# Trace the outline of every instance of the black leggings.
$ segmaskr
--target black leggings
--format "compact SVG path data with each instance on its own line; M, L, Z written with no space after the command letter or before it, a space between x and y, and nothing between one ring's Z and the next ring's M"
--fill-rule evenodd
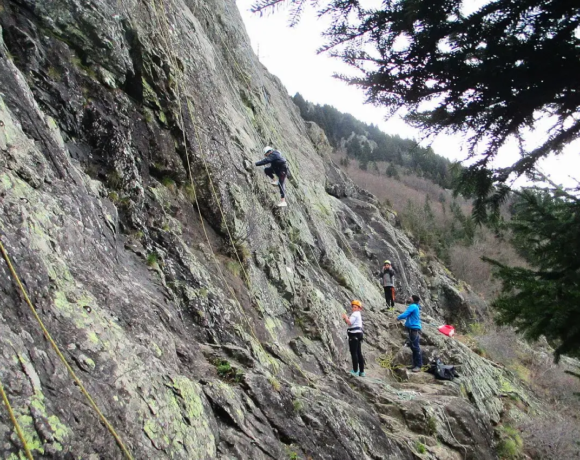
M268 167L264 169L265 174L270 178L274 180L274 173L278 178L278 185L280 190L281 198L285 198L285 180L287 176L287 169L279 170L275 171L273 167Z
M352 367L353 371L358 372L364 372L364 360L361 348L363 340L363 332L356 333L352 333L348 332L349 342L349 346L352 359Z
M386 304L389 307L394 307L395 303L394 298L394 287L392 286L384 286L384 289Z

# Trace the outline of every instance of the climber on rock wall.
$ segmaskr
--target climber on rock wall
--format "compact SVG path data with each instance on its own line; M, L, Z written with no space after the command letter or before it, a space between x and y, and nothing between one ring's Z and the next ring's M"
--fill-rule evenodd
M279 151L278 151L267 145L264 149L265 158L255 163L255 166L261 166L269 164L271 165L264 169L265 174L271 179L271 184L279 186L281 196L281 200L277 207L286 207L287 205L285 197L286 193L285 186L285 181L288 174L288 168L286 160ZM273 178L275 174L278 179Z
M352 313L350 317L345 313L342 314L342 318L348 326L347 333L349 340L349 345L352 361L352 369L349 373L355 376L365 377L364 364L365 364L361 349L363 340L363 325L361 312L362 310L362 303L358 300L351 301Z

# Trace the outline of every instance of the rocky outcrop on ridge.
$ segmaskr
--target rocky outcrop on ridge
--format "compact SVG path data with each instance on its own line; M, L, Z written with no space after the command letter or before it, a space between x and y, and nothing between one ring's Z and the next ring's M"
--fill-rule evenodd
M494 458L493 426L502 418L504 396L514 394L526 404L533 404L508 373L428 325L423 338L426 358L436 354L462 367L459 380L440 385L427 374L411 376L393 364L406 360L404 329L382 308L384 301L374 273L386 256L396 261L399 300L412 292L422 295L428 324L446 319L465 324L478 315L466 292L438 262L426 260L396 225L396 219L368 193L352 184L331 162L329 145L315 125L304 123L280 82L266 71L253 54L233 0L114 1L110 0L0 0L0 237L44 326L131 456L137 459L329 459ZM44 334L4 261L0 265L0 379L34 458L124 459L124 454L72 378ZM364 301L368 379L347 378L348 354L341 314L353 297ZM264 144L276 145L289 158L292 169L287 210L276 209L277 193L254 165ZM0 410L0 456L9 459L26 458L7 411Z

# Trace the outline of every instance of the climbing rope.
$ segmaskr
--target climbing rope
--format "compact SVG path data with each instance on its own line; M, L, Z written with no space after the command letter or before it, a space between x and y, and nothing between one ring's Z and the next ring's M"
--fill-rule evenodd
M182 124L183 140L190 184L194 191L194 197L203 232L211 253L220 277L232 296L239 311L249 331L261 348L261 343L257 336L253 326L244 313L242 305L231 284L227 282L210 241L201 211L201 207L198 200L197 188L193 179L189 157L189 153L185 128L185 120L181 103L181 96L183 93L181 85L182 83L180 78L178 78L176 87L179 109L179 118ZM204 156L200 155L209 180L214 198L217 204L232 247L243 273L249 288L250 285L250 278L239 255L214 186L208 166ZM169 34L169 25L165 8L162 4L162 14L160 16L156 1L152 0L155 18L157 22L169 54L169 58L175 69L179 68L170 50L173 48ZM190 104L189 98L185 96L186 100L186 104L192 124L200 152L203 153L203 149ZM161 22L159 16L163 18L165 25L161 27ZM250 292L259 305L259 301Z
M237 249L211 175L210 170L203 152L203 147L197 127L191 101L189 97L185 96L188 113L191 120L199 150L201 154L200 157L203 163L209 182L212 194L217 204L221 215L222 221L226 229L230 242L248 285L249 291L255 302L259 305L259 301L250 289L251 281L249 276L241 259ZM229 289L251 334L257 342L258 346L262 347L261 343L256 334L254 328L245 315L240 301L224 276L208 237L205 227L203 217L200 210L201 208L197 199L196 188L192 175L187 146L187 140L185 132L185 125L182 106L179 102L180 111L180 118L183 125L183 138L188 167L188 173L190 182L194 190L196 205L205 236L220 276L225 284ZM162 17L165 23L165 27L160 27L166 45L169 53L169 57L175 69L179 68L173 56L169 51L173 48L168 37L169 33L169 25L167 16L164 6L162 6ZM177 79L177 93L178 99L180 102L183 92L181 79ZM307 376L301 368L291 360L292 363L308 382L312 382L311 378ZM152 0L156 20L160 26L158 9L155 0Z
M33 456L27 443L22 430L16 418L3 386L0 380L0 393L5 404L7 408L11 421L15 428L17 434L21 442L26 455L29 460L33 460Z
M248 87L248 89L251 93L251 88L249 87L249 83L245 77L246 75L233 52L225 41L223 35L219 34L222 44L232 60L239 73L244 77L244 81ZM288 153L292 152L291 151L290 147L283 136L281 136L276 126L265 122L264 125L270 133L270 136L273 140L276 136L278 144L285 144ZM250 61L254 69L260 80L260 84L264 95L266 111L270 113L273 119L273 115L269 101L265 94L265 86L261 74L256 68L254 62L250 58ZM341 232L332 221L331 226L335 231L338 238L346 247L351 259L355 259L355 257L350 244L344 237ZM291 158L288 155L288 160L293 171L299 171L295 167ZM364 297L364 287L359 283L358 287L363 297ZM227 75L227 72L224 68L224 73L234 89L235 87ZM260 137L256 129L252 124L252 128L256 134ZM322 270L315 256L314 259L321 270ZM313 250L309 247L311 251Z
M0 251L8 267L10 272L24 299L30 308L44 335L56 353L67 369L70 375L88 401L90 405L97 414L103 423L114 438L126 458L132 460L134 459L131 454L117 433L114 428L101 411L89 393L68 362L41 319L36 309L32 303L13 266L6 250L0 239Z

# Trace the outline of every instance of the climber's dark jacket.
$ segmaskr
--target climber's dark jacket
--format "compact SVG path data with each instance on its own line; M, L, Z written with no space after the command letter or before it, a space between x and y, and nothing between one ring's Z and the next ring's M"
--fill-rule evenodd
M273 150L270 154L263 159L255 163L255 166L262 166L267 164L271 164L274 173L278 175L283 172L287 171L286 159L284 159L279 151Z

